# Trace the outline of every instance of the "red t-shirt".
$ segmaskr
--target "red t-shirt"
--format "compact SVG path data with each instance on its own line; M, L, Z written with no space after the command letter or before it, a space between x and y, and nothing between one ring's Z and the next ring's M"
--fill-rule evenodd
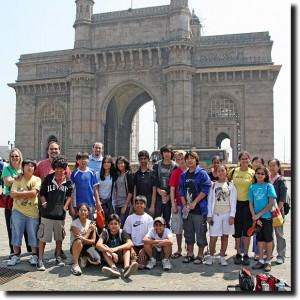
M181 200L179 192L179 187L180 177L183 172L180 168L177 167L175 170L173 170L170 176L169 185L170 187L174 187L175 189L175 196L177 201L177 205L180 206L181 206Z

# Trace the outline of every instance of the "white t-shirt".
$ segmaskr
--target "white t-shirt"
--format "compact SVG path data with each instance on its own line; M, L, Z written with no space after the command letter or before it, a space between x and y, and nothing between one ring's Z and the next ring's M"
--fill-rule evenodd
M170 229L166 228L164 229L163 234L161 237L157 234L153 226L146 235L149 239L156 240L160 240L169 239L167 238L172 237L172 233ZM160 252L162 248L163 247L155 246L158 251Z
M230 189L226 181L223 183L217 182L215 184L215 200L214 213L217 214L225 214L229 212L230 212L231 208L230 197Z
M89 226L91 222L91 220L87 219L85 227L83 227L81 223L79 218L78 218L74 220L73 220L71 224L71 227L76 227L78 228L80 233L82 234L80 235L85 235L87 233ZM72 246L74 239L75 241L75 237L72 231L71 232L70 236L71 238L71 244Z
M153 228L153 219L149 214L145 213L142 215L138 215L134 214L128 216L123 227L124 231L131 235L131 239L134 245L137 246L142 246L143 244L143 239L150 229Z

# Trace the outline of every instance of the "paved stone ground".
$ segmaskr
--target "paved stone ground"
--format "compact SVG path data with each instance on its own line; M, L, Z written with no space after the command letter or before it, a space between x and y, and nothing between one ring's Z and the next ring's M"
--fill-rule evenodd
M127 292L131 291L146 292L152 291L155 292L165 291L172 292L179 291L202 292L225 292L228 285L233 285L238 283L238 272L241 266L237 266L232 262L235 254L234 245L234 239L230 236L227 254L227 258L229 265L225 267L220 266L217 258L212 266L203 265L186 264L182 263L182 257L177 259L172 259L173 269L169 271L163 271L160 263L152 270L139 270L129 278L112 279L104 276L101 271L101 266L93 266L89 265L83 270L83 274L79 277L71 274L72 257L69 251L69 247L70 235L68 230L67 235L63 244L63 248L68 257L65 267L59 267L55 265L54 253L55 243L46 244L45 254L46 262L46 272L37 271L35 267L31 266L28 261L30 257L28 253L21 254L21 263L15 266L7 268L19 269L28 271L29 272L0 286L0 291L79 291L106 291ZM291 217L294 215L290 213L286 218L285 229L287 244L287 257L285 263L281 265L276 265L274 257L272 263L272 269L271 274L280 278L291 284L291 276L292 272L291 267ZM6 268L9 253L4 216L4 210L0 208L0 268ZM66 222L66 229L69 229L71 219L68 215ZM255 275L262 272L261 271L251 271ZM252 258L250 268L255 262ZM220 248L219 241L217 247L217 252ZM23 242L23 251L25 251L25 246ZM173 245L174 251L176 250L176 245ZM290 188L290 180L288 184ZM197 250L195 247L195 255Z

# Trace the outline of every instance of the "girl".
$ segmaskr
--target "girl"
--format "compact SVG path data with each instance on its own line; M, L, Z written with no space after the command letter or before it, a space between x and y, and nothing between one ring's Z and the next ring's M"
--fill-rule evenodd
M275 191L277 195L277 202L279 207L281 211L282 216L285 217L283 207L285 201L287 196L287 188L284 177L281 175L280 162L277 158L273 158L268 161L268 166L270 173L270 183L273 184ZM276 236L277 246L277 259L275 263L280 264L284 263L286 254L286 241L284 237L283 227L283 226L274 227L274 231Z
M104 230L101 234L98 241L96 246L98 250L102 252L103 256L109 267L103 267L102 272L107 276L115 278L119 278L121 275L117 267L116 268L116 263L122 260L124 264L124 277L127 278L136 272L138 268L138 263L134 262L130 265L130 254L133 244L127 233L121 229L120 230L121 220L117 214L111 214L107 220L108 224L108 230Z
M132 203L131 204L134 188L134 178L131 170L129 161L123 156L119 156L116 161L117 171L118 176L115 185L115 208L116 214L120 216L121 222L121 227L123 228L125 221L129 214Z
M237 253L234 259L234 263L237 264L250 265L250 259L248 255L249 248L251 237L247 237L247 231L252 225L252 219L247 198L249 192L249 188L253 182L253 179L255 172L249 167L250 163L250 153L244 151L239 154L239 161L240 167L234 169L228 174L228 178L232 180L237 190L237 202L235 220L235 232L234 236L235 240L235 246ZM243 235L244 254L242 258L241 251L241 239Z
M207 221L210 225L209 231L210 239L209 245L210 255L206 260L206 264L210 265L213 264L213 258L215 251L216 243L219 236L221 237L221 242L220 261L219 261L222 266L226 266L228 264L225 258L225 253L227 249L228 241L228 236L234 234L234 221L236 208L237 196L237 191L233 183L227 181L227 167L221 163L217 168L217 175L219 180L213 183L208 195L208 210Z
M255 171L260 166L264 166L264 159L262 157L256 156L252 158L251 164L251 168ZM253 246L252 250L254 253L254 260L258 260L259 259L259 255L258 244L256 238L256 233L254 233L253 236ZM243 252L243 242L242 244L242 248L241 252Z
M72 221L71 226L71 243L70 251L73 256L73 264L71 268L71 272L75 275L81 275L82 273L81 269L78 263L80 257L80 263L83 268L86 266L87 260L92 264L96 264L97 265L101 263L100 254L95 250L96 234L96 225L92 223L88 217L90 213L90 206L86 203L82 203L78 205L77 210L78 218Z
M114 190L114 186L116 179L117 175L114 162L112 157L109 155L105 155L103 158L99 176L99 196L101 204L105 214L105 219L107 220L110 214L114 213L114 209L113 204L114 196L113 192Z
M251 213L253 222L257 222L257 224L263 227L257 234L257 238L259 251L259 261L251 268L255 270L260 269L264 269L265 272L271 272L271 263L272 245L273 237L272 233L273 231L271 210L274 204L276 197L276 193L274 189L273 185L269 184L269 174L267 168L264 166L259 166L255 172L255 183L250 187L248 196L249 206ZM266 247L267 257L266 263L264 261L263 254Z
M212 182L213 181L218 181L217 169L218 165L222 163L222 162L219 156L214 156L212 159L212 171L209 173L208 174Z
M38 194L41 186L41 179L38 177L33 175L37 165L36 161L28 158L22 161L22 166L23 174L19 180L15 180L12 185L10 195L13 199L13 206L11 216L12 243L14 252L14 256L8 261L7 266L13 266L20 262L20 253L22 241L22 237L26 228L28 236L28 243L31 247L32 251L32 256L29 261L30 264L36 266L37 262L37 253L38 245L37 232L39 224Z

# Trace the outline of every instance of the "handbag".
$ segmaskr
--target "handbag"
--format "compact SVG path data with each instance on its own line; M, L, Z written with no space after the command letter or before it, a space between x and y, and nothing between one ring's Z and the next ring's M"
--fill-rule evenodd
M2 194L0 196L0 208L10 209L11 210L13 206L13 198L8 195Z
M275 202L273 207L272 208L271 212L272 216L272 223L273 227L275 227L282 226L284 222L284 220L279 208L275 199L274 200Z
M105 228L105 214L103 208L102 210L97 212L96 221L96 223L97 227L101 228Z
M254 278L250 271L247 269L242 267L239 272L239 286L241 290L246 291L253 291L254 287Z
M268 284L269 286L269 290L272 291L276 291L276 285L280 280L272 275L268 274L257 274L256 277L256 283L255 290L258 291L262 291L262 283L264 282Z
M262 228L262 226L258 225L257 222L253 222L253 224L247 231L247 236L249 237L253 235L255 233L259 232Z

